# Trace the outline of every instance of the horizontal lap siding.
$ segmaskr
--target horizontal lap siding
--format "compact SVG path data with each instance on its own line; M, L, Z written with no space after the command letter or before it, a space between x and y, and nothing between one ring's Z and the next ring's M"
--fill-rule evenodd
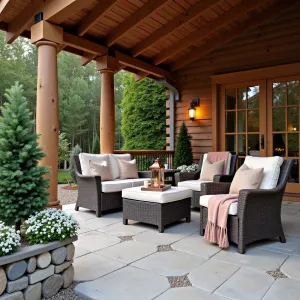
M266 67L298 62L300 61L300 21L298 17L300 13L300 9L298 8L287 15L284 15L268 25L262 26L214 51L176 73L177 83L177 87L180 93L180 101L176 102L175 117L175 132L177 136L181 125L184 120L192 137L192 144L195 163L199 160L201 154L212 150L212 107L211 103L212 95L211 75L228 73ZM197 108L197 117L202 119L191 122L188 118L188 108L192 98L200 98L200 107Z

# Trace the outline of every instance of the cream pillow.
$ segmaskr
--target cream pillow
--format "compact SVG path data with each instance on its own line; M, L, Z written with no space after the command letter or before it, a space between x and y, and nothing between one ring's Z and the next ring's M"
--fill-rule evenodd
M207 159L206 159L203 164L202 172L201 173L199 181L200 180L213 181L214 176L223 174L224 165L225 161L223 160L212 163Z
M136 164L136 160L134 159L130 161L129 161L118 159L120 174L120 179L134 179L138 178L137 168Z
M112 177L109 166L107 161L91 161L91 160L89 161L90 171L92 176L101 176L101 180L104 181L108 181L112 180Z
M230 194L239 194L239 191L243 189L258 189L263 179L263 176L264 168L260 168L252 169L247 166L247 165L243 164L237 171L234 177L230 187Z

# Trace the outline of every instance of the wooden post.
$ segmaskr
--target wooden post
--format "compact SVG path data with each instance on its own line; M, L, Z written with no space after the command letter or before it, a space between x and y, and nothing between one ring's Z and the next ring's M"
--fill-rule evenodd
M57 54L58 44L48 41L41 41L36 43L38 50L38 68L37 91L36 116L36 132L40 134L39 143L46 155L40 162L40 165L49 167L50 172L47 176L50 180L50 186L48 190L49 194L49 200L48 207L61 208L60 202L57 198L58 178L58 136L59 128L58 105L58 88L57 65Z
M101 90L100 113L100 153L114 153L115 129L115 117L114 94L114 74L118 67L118 63L116 59L112 57L108 56L103 56L97 60L97 70L101 72Z

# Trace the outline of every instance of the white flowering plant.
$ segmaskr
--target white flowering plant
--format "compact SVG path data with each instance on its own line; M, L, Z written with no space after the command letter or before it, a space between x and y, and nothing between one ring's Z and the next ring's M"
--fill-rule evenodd
M5 225L4 223L0 222L0 257L14 253L19 247L21 245L20 242L21 239L19 230L16 232L14 228Z
M190 173L191 172L195 172L199 167L199 165L198 164L194 164L192 165L188 165L190 166L184 165L178 167L176 168L180 170L180 172L186 172Z
M65 240L69 238L77 235L77 231L79 227L78 222L74 218L74 217L61 210L51 209L45 209L44 211L38 212L27 220L26 220L24 225L25 229L25 233L26 239L30 245L37 244L45 244L52 241L61 240Z

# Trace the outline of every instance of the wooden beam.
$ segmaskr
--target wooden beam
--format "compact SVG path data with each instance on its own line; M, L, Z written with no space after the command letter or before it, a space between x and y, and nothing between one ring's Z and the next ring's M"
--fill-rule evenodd
M79 36L83 36L89 29L89 28L93 26L94 22L95 24L99 18L113 5L118 1L116 0L103 0L94 7L92 11L81 20L77 28L77 33Z
M111 46L112 45L125 34L132 28L142 21L149 15L154 12L167 2L168 0L151 0L143 6L132 15L114 29L109 33L105 40L107 46Z
M13 42L26 28L34 23L34 17L40 10L43 5L43 1L37 0L33 0L21 13L14 18L14 20L9 23L8 26L6 34L6 40L9 44Z
M146 77L147 77L148 74L144 72L138 71L140 72L134 73L134 78L136 82L138 82Z
M81 65L84 66L86 65L96 58L97 56L93 54L85 53L81 56Z
M131 49L131 54L135 57L139 55L146 50L152 45L158 41L165 36L171 33L185 24L191 21L196 18L201 14L215 5L220 0L203 0L198 2L193 6L186 10L182 13L173 19L168 23L164 25L144 39Z
M183 58L172 64L170 68L173 72L177 70L192 62L197 60L206 54L219 47L225 44L234 39L243 33L249 30L253 29L258 26L272 20L284 12L293 8L294 6L299 4L299 1L295 0L280 0L280 2L276 4L266 11L264 11L248 20L242 24L237 28L233 29L227 33L223 34L219 37L215 39L209 41L203 46L199 47L195 49L189 53Z
M228 11L219 16L215 19L199 28L188 36L167 48L165 49L155 57L153 61L155 65L157 65L165 61L178 53L183 50L189 47L199 41L205 38L215 31L234 20L241 16L245 14L257 6L262 3L262 0L243 0L242 2Z
M126 66L130 66L136 70L143 71L149 74L151 74L157 77L161 77L165 78L172 79L171 73L159 67L157 67L147 62L141 60L137 58L132 57L119 51L115 51L115 58L122 64ZM100 44L93 42L82 37L80 37L64 32L63 35L63 44L68 47L77 49L96 56L102 56L108 54L108 48Z
M141 60L122 53L118 51L115 52L115 57L123 64L127 66L133 67L135 69L146 72L149 74L152 74L158 77L172 79L171 73L167 71L155 66Z
M3 19L7 14L13 7L16 2L16 0L3 0L1 1L0 2L0 21L4 20Z
M63 41L64 45L76 48L77 49L81 50L88 53L93 54L96 56L106 55L108 52L108 48L104 46L99 44L77 36L64 32L63 35Z
M54 0L50 1L47 1L44 6L43 9L43 17L45 21L49 21L56 24L60 24L73 14L79 11L89 5L96 1L93 0Z

